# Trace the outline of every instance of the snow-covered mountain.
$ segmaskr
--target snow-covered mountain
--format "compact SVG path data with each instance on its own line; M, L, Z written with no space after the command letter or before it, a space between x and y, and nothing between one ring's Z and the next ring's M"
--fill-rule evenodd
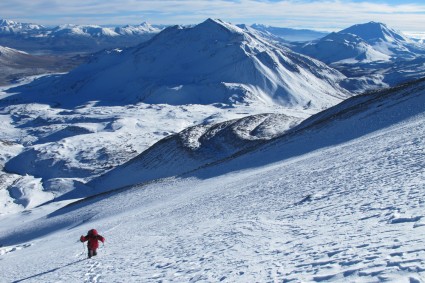
M353 34L358 36L370 44L375 49L380 52L396 58L413 59L417 57L417 53L425 54L425 47L416 43L401 32L393 29L382 23L372 22L354 25L339 32L341 34Z
M324 109L348 97L349 93L338 86L339 82L345 78L342 74L320 62L293 52L287 48L276 46L257 36L230 24L217 20L210 19L193 27L176 26L168 28L149 41L133 48L100 53L88 63L57 79L50 87L54 92L47 100L55 99L60 105L86 103L90 101L98 101L102 104L109 103L119 104L141 102L156 104L165 103L175 105L220 103L230 105L237 103L256 103L285 105L290 107Z
M371 22L364 24L359 24L329 35L319 40L296 46L294 50L320 60L326 63L345 74L349 78L342 85L353 92L360 93L369 90L392 86L405 82L423 77L425 74L425 67L422 65L425 61L425 46L410 39L402 33L390 28L382 23Z
M401 32L387 26L386 24L372 21L367 23L361 24L357 24L340 31L340 33L347 33L354 34L360 37L364 40L372 44L375 43L379 43L383 41L388 42L409 43L413 43L410 39Z
M390 56L375 49L364 40L355 34L347 33L331 33L318 41L308 43L302 47L301 51L302 53L318 59L328 64L337 62L342 63L358 63L360 62L367 63L379 61L390 61Z
M410 60L418 57L418 55L425 55L425 47L418 44L410 39L401 32L397 31L388 27L382 23L371 22L364 24L359 24L329 35L317 41L313 41L306 44L297 50L315 58L318 58L328 63L334 63L343 60L354 63L363 62L367 63L372 62L387 61L391 58L393 60Z
M424 161L425 85L424 80L384 91L352 98L311 118L287 134L241 155L179 177L169 178L138 185L72 203L62 202L52 203L20 213L0 218L0 250L2 278L7 282L26 281L42 282L71 281L149 282L166 281L193 282L199 281L216 282L373 282L377 281L398 282L420 282L424 277L424 195L423 175ZM97 258L86 261L86 249L78 241L80 235L95 227L106 239L105 246L100 248Z

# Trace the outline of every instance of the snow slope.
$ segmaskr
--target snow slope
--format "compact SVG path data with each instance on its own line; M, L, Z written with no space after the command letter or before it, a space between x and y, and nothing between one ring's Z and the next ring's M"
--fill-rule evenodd
M239 152L281 135L291 128L300 123L302 120L282 114L260 114L215 124L206 124L190 127L177 134L169 136L161 140L131 160L117 167L88 183L87 185L95 187L99 191L105 191L152 180L182 174L214 162L225 159Z
M186 177L164 179L102 195L75 203L59 209L63 204L54 203L5 218L0 218L1 270L5 281L53 282L57 281L84 282L217 282L421 282L425 279L424 218L424 163L425 81L418 82L383 92L353 98L308 120L291 133L238 157L192 173ZM95 226L106 239L106 245L100 248L98 258L83 260L85 253L81 244L77 242L79 236Z

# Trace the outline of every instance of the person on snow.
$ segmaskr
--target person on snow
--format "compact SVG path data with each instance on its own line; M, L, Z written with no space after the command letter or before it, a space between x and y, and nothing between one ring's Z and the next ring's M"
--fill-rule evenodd
M105 238L98 234L97 230L96 229L93 229L89 230L86 236L81 235L80 240L82 242L88 241L87 245L88 249L88 258L90 258L97 255L97 249L99 246L98 240L99 242L100 240L103 244L105 240Z

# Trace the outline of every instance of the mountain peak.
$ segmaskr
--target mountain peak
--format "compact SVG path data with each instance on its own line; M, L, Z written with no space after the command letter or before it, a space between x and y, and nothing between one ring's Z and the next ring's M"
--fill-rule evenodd
M13 21L5 19L0 19L0 26L2 27L7 26L16 25L17 23Z
M15 21L4 19L0 19L0 32L5 33L3 32L9 33L30 32L31 32L44 29L45 27L41 25L26 23L15 22Z
M142 22L138 27L147 32L158 32L161 30L157 28L152 26L150 23L146 22Z
M402 33L393 29L388 27L386 24L372 21L367 23L361 24L357 24L350 27L339 32L340 33L351 33L356 35L360 37L364 40L370 43L370 42L385 41L389 42L398 41L409 41Z
M154 38L154 41L159 45L169 45L169 41L174 41L174 44L178 45L177 42L185 42L185 44L193 45L192 43L196 41L197 43L203 42L204 45L209 46L213 43L238 42L244 41L246 38L244 30L238 27L220 20L210 18L201 23L193 26L179 26L179 25L167 27ZM162 44L158 43L162 41Z
M236 26L223 21L219 19L213 19L209 18L203 22L195 27L197 29L204 30L202 31L213 33L220 33L224 31L234 34L243 34L242 30Z

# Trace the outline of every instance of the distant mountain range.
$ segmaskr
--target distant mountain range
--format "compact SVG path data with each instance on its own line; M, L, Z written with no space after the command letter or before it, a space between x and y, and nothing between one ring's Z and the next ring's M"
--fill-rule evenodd
M411 39L402 33L391 28L382 23L370 22L363 24L358 24L337 32L327 33L310 30L300 30L274 27L258 24L250 25L237 25L238 28L263 41L283 49L297 52L319 60L344 74L347 78L339 84L351 92L360 93L372 89L393 86L406 81L419 78L425 75L425 45L419 41ZM147 23L133 26L113 27L103 27L92 25L65 25L49 28L35 24L20 23L8 20L0 20L0 45L21 50L33 54L77 54L97 52L101 50L123 50L146 42L163 30L164 26L153 26ZM128 52L118 55L122 60ZM164 42L167 40L166 36L160 35ZM14 71L8 71L7 77L14 73ZM180 27L185 29L193 28L193 26ZM108 51L110 55L117 51ZM178 62L183 58L176 58ZM183 89L186 94L188 89ZM169 45L173 43L164 43Z
M23 23L7 20L0 20L0 45L6 46L30 52L42 53L85 52L95 52L102 49L134 46L149 39L163 28L159 26L153 26L147 23L133 26L128 25L121 27L104 27L93 25L76 25L68 24L50 28L42 25Z
M154 25L144 22L139 25L129 25L117 27L105 27L94 25L83 25L67 24L54 27L46 27L42 25L16 22L11 20L0 19L0 44L9 47L33 53L45 53L94 52L104 49L113 48L123 48L133 46L148 40L154 35L158 33L166 27L163 25ZM317 39L327 35L327 33L312 30L284 28L268 26L259 24L253 24L251 28L284 41L308 41Z
M323 109L335 104L349 96L348 92L339 87L339 83L345 79L344 75L320 62L294 52L287 48L273 44L246 29L218 20L209 19L193 27L176 26L167 28L150 40L133 48L101 52L92 57L89 63L80 66L69 73L41 87L54 90L51 94L57 102L63 105L83 104L89 101L97 101L101 104L115 103L119 104L141 102L155 104L165 103L173 105L194 104L214 104L256 103L285 105L289 107Z

